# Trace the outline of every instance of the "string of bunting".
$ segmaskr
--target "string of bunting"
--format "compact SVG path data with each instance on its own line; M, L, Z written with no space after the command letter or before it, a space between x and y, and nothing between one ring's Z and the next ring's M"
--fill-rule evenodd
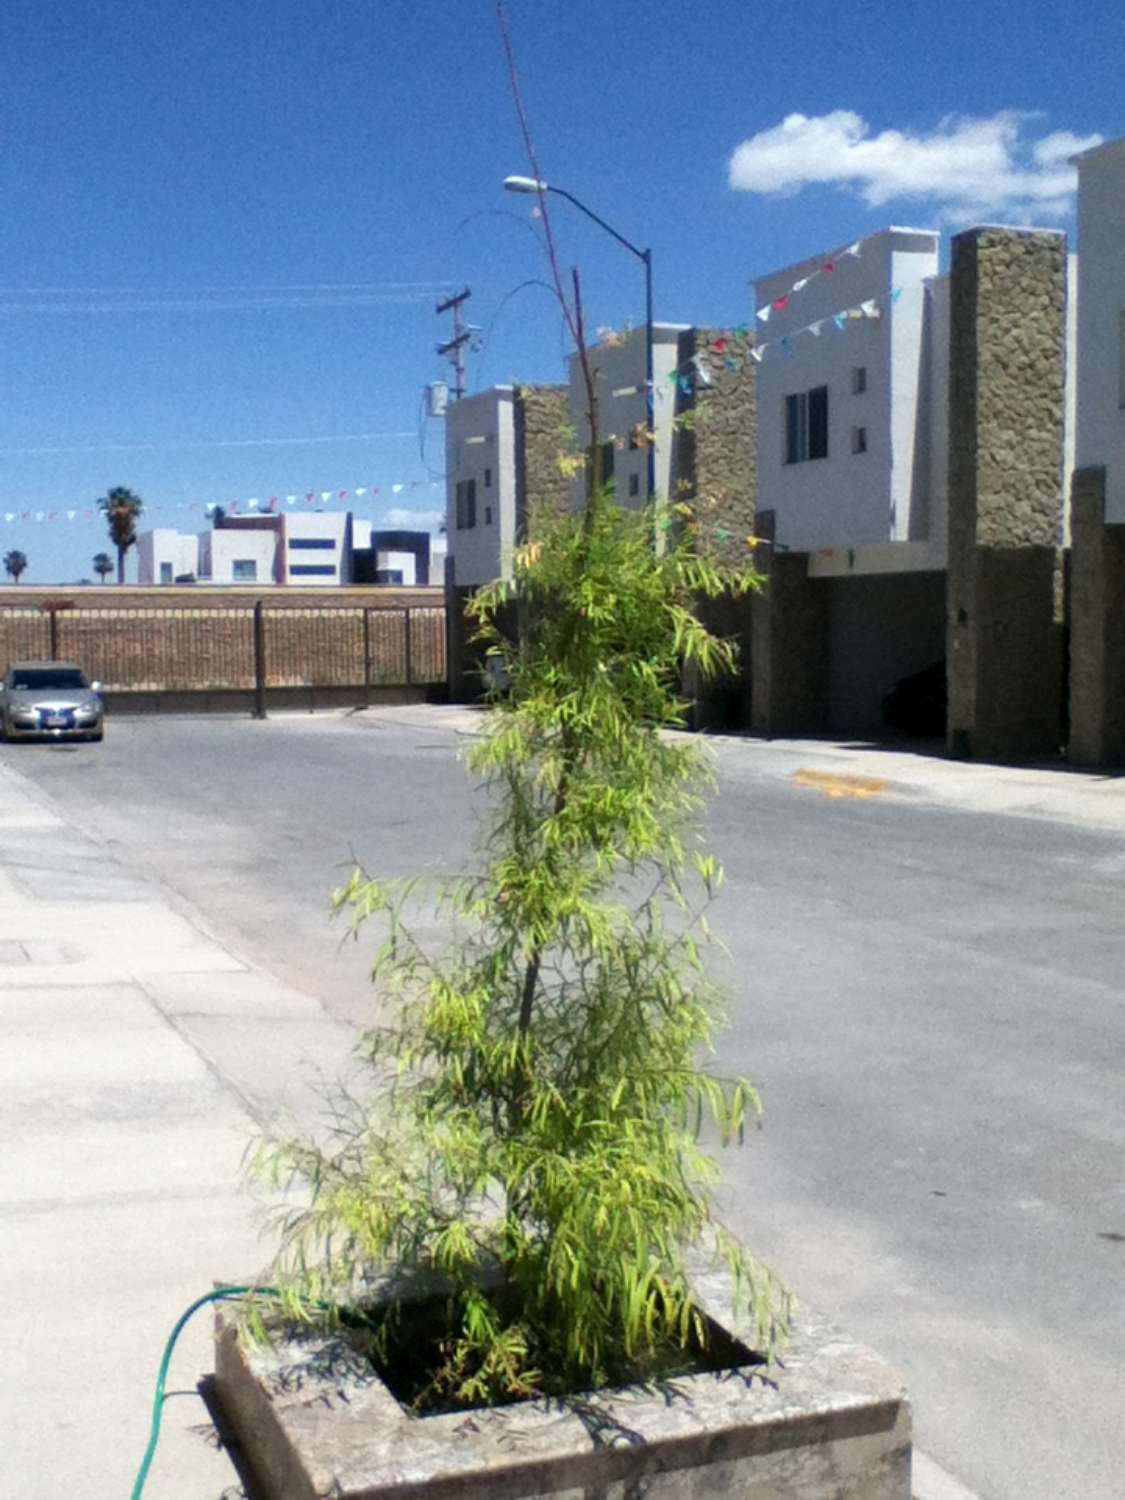
M311 505L389 495L398 496L408 490L445 488L440 481L414 480L384 485L378 485L270 496L266 498L256 497L228 502L190 502L145 504L143 514L147 516L155 512L192 512L209 516L221 508L226 515L275 514L302 504ZM31 523L67 523L94 518L100 514L95 506L69 508L23 510L9 509L0 511L3 521L8 524Z
M757 311L756 316L761 322L766 323L774 311L781 312L788 310L790 299L805 288L809 283L821 276L834 274L839 262L846 258L860 258L862 253L861 242L857 241L830 254L823 261L806 275L795 280L786 292L779 295Z

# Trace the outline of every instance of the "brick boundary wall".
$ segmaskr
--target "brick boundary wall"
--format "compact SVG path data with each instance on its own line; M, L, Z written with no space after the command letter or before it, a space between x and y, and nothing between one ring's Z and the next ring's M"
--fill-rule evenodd
M41 590L15 588L0 590L0 665L23 659L75 660L119 703L132 696L245 694L252 691L336 690L364 700L372 689L411 688L423 691L446 680L445 609L443 591L437 588L262 592L165 588L143 589L97 588ZM260 642L256 640L255 612L260 603Z

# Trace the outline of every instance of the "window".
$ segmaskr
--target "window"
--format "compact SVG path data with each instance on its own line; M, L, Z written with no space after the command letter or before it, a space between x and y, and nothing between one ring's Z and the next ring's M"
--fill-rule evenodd
M335 576L337 570L333 564L294 564L289 567L290 576Z
M290 550L334 550L336 546L336 539L329 537L294 537L289 539L288 544Z
M792 464L809 460L828 458L828 386L820 386L805 392L785 396L785 464Z
M628 491L630 497L634 497L639 495L640 489L639 477L636 473L629 476Z
M484 525L492 525L492 507L489 505L484 507Z
M402 569L376 569L374 581L378 585L403 585L404 574Z
M862 366L852 367L852 382L851 386L852 394L864 394L867 390L867 368Z
M456 488L456 525L458 530L473 529L476 524L476 510L475 479L458 481Z
M171 562L161 562L159 566L159 581L161 585L173 583L173 566Z
M852 428L851 441L851 450L853 454L863 454L867 452L867 430L865 426L857 426Z
M604 485L608 485L614 478L615 445L611 439L600 444L600 451L602 470L601 478ZM587 451L587 475L588 483L593 483L594 463L594 450L591 446Z
M236 581L257 581L257 561L253 559L237 559L232 561L232 578Z
M484 488L490 488L492 483L492 472L491 468L486 468L484 474Z

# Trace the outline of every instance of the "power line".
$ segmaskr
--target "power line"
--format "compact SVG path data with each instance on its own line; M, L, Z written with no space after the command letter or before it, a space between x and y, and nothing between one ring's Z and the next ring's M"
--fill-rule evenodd
M374 290L416 290L431 293L455 285L453 281L436 279L428 281L388 281L337 283L214 285L155 287L71 286L16 287L0 285L0 295L139 295L144 296L195 293L219 294L223 293L242 294L289 292Z
M416 434L411 431L318 436L228 440L179 441L126 444L118 443L58 446L21 447L0 449L0 457L27 456L75 453L160 451L175 449L246 448L359 442L411 438Z

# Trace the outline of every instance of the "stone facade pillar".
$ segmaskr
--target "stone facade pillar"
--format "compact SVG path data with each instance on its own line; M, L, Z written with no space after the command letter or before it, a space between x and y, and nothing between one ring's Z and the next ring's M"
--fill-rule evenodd
M1072 482L1071 518L1070 711L1069 759L1077 765L1118 766L1125 763L1125 527L1105 525L1105 469L1100 467L1075 470Z
M514 450L514 534L517 542L526 535L528 510L541 503L564 508L567 502L567 482L558 461L568 450L568 392L565 386L517 386L513 400ZM475 589L453 586L449 567L447 563L446 598L447 624L447 683L450 702L466 703L479 701L483 691L483 662L480 649L472 644L473 624L465 618L465 609ZM508 627L513 637L517 628L513 617Z
M568 388L563 386L518 386L515 391L514 414L516 505L515 533L517 540L525 536L529 506L546 505L564 510L568 502L568 483L559 461L570 449L572 442L567 433L569 423Z
M751 336L730 329L693 327L680 334L677 351L678 368L690 377L690 392L679 390L676 399L677 429L673 438L672 501L686 501L695 507L700 527L700 543L722 563L742 567L757 559L746 543L754 534L757 497L757 410L756 365L750 356ZM750 596L730 596L700 603L699 616L713 633L738 643L739 667L732 677L707 683L685 682L685 694L694 700L694 727L713 730L747 728L751 725L752 602Z
M947 630L949 748L953 754L996 758L1058 752L1063 732L1063 621L1059 527L1061 504L1065 362L1066 242L1061 233L984 227L961 233L952 241L949 415L949 534Z
M808 577L808 554L776 551L772 546L774 513L762 511L757 518L757 530L764 543L757 554L765 577L765 588L752 597L751 683L752 687L751 728L766 735L794 735L823 732L827 724L829 649L828 587L825 581Z

